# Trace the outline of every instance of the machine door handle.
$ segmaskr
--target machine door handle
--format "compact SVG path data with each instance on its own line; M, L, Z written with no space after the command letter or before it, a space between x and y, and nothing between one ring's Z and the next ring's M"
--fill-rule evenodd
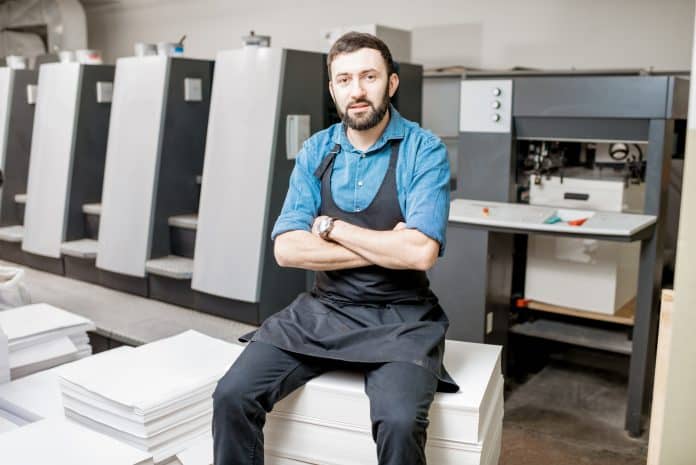
M588 201L590 197L589 194L581 193L566 192L565 194L564 192L564 199L569 200L573 200Z

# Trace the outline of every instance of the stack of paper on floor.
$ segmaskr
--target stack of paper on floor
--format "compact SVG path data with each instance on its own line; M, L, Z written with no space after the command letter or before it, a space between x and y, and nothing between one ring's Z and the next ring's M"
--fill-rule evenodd
M153 463L152 458L146 453L108 437L63 419L50 419L32 423L0 435L0 448L3 464L14 465L149 465Z
M46 370L0 385L0 409L4 410L25 422L33 422L42 419L65 418L64 410L59 382L58 371L60 367ZM98 359L112 352L121 352L133 350L133 347L124 346L94 355L89 358Z
M14 379L68 362L83 358L91 354L91 346L86 332L96 329L90 320L47 304L33 304L0 312L0 325L8 339L10 372L12 380Z
M203 335L194 331L188 331L179 335L135 348L129 351L111 351L58 368L59 379L66 416L92 429L109 435L151 454L156 462L162 462L171 458L200 436L209 436L212 417L212 394L218 381L241 352L242 347Z
M368 399L364 391L364 380L361 374L342 372L329 372L311 381L277 404L268 418L265 429L265 456L267 465L296 465L309 464L358 465L377 464L376 449L371 436ZM437 393L430 410L430 423L426 448L428 463L439 465L496 465L499 459L502 430L503 408L503 380L501 371L499 346L447 341L445 363L462 390L455 394ZM212 465L212 438L206 437L200 439L176 456L183 465Z
M277 404L267 422L265 429L265 447L268 455L302 462L342 465L368 465L377 463L375 446L372 440L368 398L364 392L364 377L358 373L330 372L311 381L304 387ZM426 452L428 463L440 465L487 465L497 463L500 451L503 413L503 384L500 361L501 350L499 346L450 341L446 342L445 365L460 387L460 392L452 394L438 393L431 407Z

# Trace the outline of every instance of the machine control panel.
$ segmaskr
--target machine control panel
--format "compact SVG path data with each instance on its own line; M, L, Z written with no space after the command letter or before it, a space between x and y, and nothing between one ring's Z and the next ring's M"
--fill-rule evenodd
M286 122L286 154L288 160L294 160L302 147L303 143L311 136L311 122L310 115L296 115L287 115Z
M461 84L460 101L460 122L459 126L460 132L480 132L501 133L510 132L512 116L512 80L463 80Z
M36 104L38 86L34 84L29 84L26 89L27 99L27 104L32 105Z
M96 98L98 103L111 103L113 95L113 82L100 81L96 83Z
M184 78L184 100L187 102L200 102L203 100L202 91L202 80L199 78Z

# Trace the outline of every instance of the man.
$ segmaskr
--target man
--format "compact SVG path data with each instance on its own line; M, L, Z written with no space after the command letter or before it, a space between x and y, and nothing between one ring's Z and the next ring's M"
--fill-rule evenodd
M426 274L444 248L449 202L450 175L446 149L437 137L401 117L389 102L400 84L390 52L384 43L372 35L352 32L341 37L328 53L329 88L342 122L314 135L306 142L297 157L285 203L273 231L275 256L279 265L317 271L313 291L302 294L286 308L264 322L228 373L221 379L214 394L213 436L216 465L257 465L263 463L263 427L266 415L277 401L322 372L338 369L357 369L365 373L365 389L370 401L372 432L380 465L425 465L424 449L429 408L437 389L455 391L457 387L442 366L447 319L430 289Z

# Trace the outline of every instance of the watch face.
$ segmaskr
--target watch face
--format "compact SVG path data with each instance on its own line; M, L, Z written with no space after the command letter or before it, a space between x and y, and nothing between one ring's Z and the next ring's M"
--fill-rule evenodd
M320 233L321 233L325 232L328 228L330 224L330 219L328 218L323 218L320 223L319 228Z

